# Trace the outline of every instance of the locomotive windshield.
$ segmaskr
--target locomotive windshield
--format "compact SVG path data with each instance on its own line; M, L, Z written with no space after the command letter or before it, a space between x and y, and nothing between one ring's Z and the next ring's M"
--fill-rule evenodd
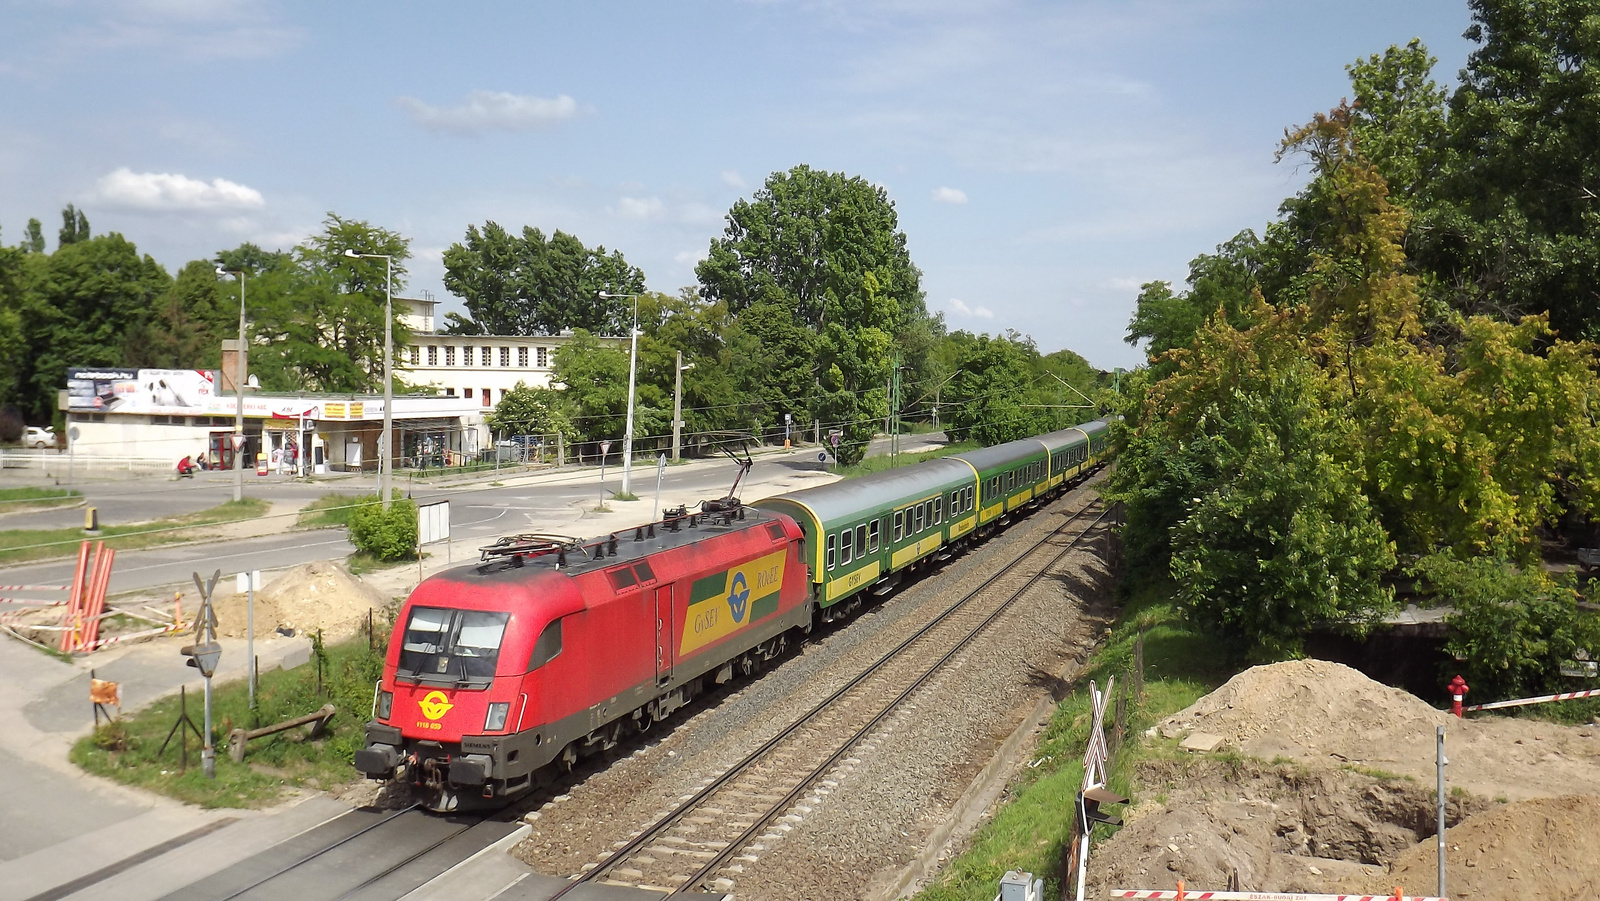
M414 607L407 622L396 676L401 679L427 684L449 684L461 687L485 687L492 681L504 632L510 613L476 611L426 607Z

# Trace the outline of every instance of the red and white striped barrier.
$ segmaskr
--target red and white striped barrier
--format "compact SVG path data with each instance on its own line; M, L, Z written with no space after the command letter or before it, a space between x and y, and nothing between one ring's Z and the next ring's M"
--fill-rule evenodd
M1448 898L1432 896L1409 896L1396 893L1376 895L1286 893L1221 891L1217 892L1175 890L1133 890L1113 889L1110 894L1111 899L1150 899L1154 901L1239 901L1448 901Z
M72 586L51 586L29 585L0 585L0 591L70 591Z
M1520 699L1493 702L1463 707L1463 711L1474 711L1496 709L1591 697L1600 697L1600 689L1593 689Z

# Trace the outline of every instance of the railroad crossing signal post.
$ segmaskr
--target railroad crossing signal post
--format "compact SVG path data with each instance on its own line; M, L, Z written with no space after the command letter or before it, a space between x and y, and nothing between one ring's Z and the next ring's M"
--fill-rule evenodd
M220 658L221 646L215 639L216 617L212 606L211 597L221 573L219 568L208 580L203 582L198 572L193 573L193 578L201 597L200 609L195 620L196 643L181 648L179 653L189 658L187 665L198 668L205 680L205 700L202 760L204 773L208 779L215 779L215 761L212 737L212 677Z
M605 498L604 479L605 475L606 459L611 442L607 440L601 442L600 481L599 506L598 509L602 511L605 509Z

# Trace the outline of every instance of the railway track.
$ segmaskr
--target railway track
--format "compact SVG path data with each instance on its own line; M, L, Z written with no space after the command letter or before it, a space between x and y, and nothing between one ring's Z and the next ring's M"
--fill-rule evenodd
M702 890L730 892L750 857L789 830L793 819L838 784L827 777L838 768L860 762L850 753L874 745L874 737L914 694L940 679L965 648L1025 595L1103 522L1109 513L1091 501L1055 529L731 767L582 872L553 897L558 898L584 884L599 882L680 893Z
M350 811L166 896L162 901L259 901L288 898L312 901L386 901L402 896L514 831L517 824L483 816L434 816L413 805L399 810L383 811L364 808Z

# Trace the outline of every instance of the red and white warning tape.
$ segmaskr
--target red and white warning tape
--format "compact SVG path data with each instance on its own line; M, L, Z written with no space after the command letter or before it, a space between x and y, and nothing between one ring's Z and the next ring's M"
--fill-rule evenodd
M1111 899L1150 899L1154 901L1254 901L1448 901L1448 899L1434 896L1408 896L1391 894L1373 895L1319 894L1217 891L1133 890L1113 889L1110 894Z
M1600 689L1596 689L1519 699L1493 702L1463 707L1463 711L1473 711L1495 709L1591 697L1600 697Z
M51 586L29 585L0 585L0 591L69 591L71 586Z

